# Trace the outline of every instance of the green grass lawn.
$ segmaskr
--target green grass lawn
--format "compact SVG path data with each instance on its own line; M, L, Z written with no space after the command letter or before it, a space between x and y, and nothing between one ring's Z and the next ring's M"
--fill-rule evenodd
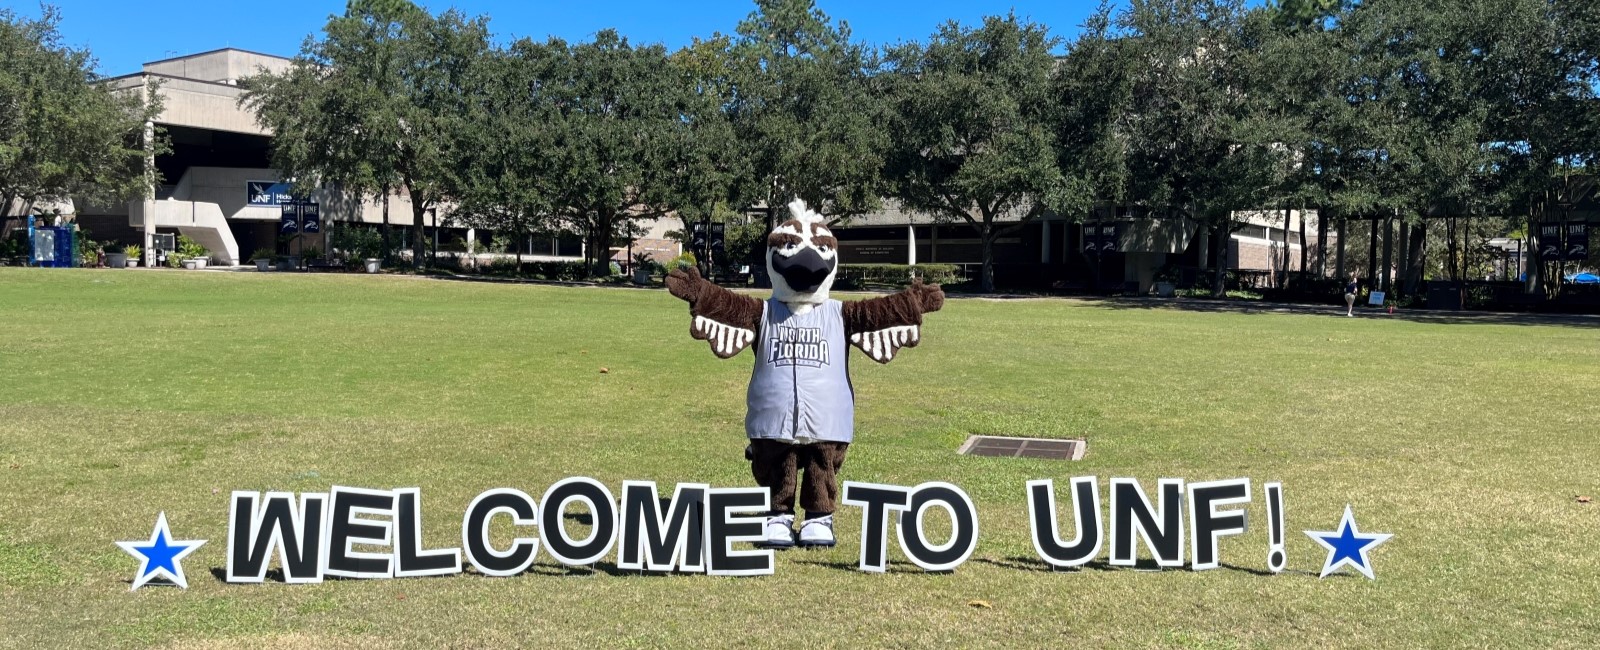
M892 545L888 575L855 572L860 510L842 510L835 550L780 553L773 577L643 576L561 568L543 554L529 575L250 585L222 583L229 490L422 487L426 545L459 546L460 516L471 498L489 487L516 487L537 496L556 479L586 474L618 490L623 479L750 485L741 424L751 356L721 362L688 334L687 307L662 291L566 288L336 275L0 269L0 647L745 647L1585 647L1600 642L1600 506L1576 500L1600 491L1600 329L1582 325L1446 324L1326 315L1207 313L1059 300L954 300L927 321L923 344L883 367L852 351L858 432L843 478L906 485L941 479L961 485L978 502L983 532L973 559L952 574L922 574ZM1152 491L1157 478L1252 478L1251 531L1222 542L1222 570L1045 570L1027 539L1025 480L1078 476L1136 476ZM144 538L163 509L177 537L211 540L185 561L191 589L127 589L138 564L111 541ZM1362 529L1396 534L1372 554L1378 581L1342 575L1316 579L1325 553L1299 530L1332 528L1349 502ZM1081 462L959 457L953 451L972 433L1087 438L1090 452ZM1290 571L1266 576L1267 520L1260 484L1275 479L1286 485Z

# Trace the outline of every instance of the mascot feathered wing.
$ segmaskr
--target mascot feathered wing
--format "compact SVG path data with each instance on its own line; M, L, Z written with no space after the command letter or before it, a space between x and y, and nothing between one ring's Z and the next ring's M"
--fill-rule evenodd
M822 218L797 199L789 205L792 218L775 227L768 237L765 258L774 293L766 301L732 292L703 279L695 269L673 271L667 278L668 291L691 305L690 336L707 342L719 358L731 358L754 344L756 360L747 394L746 432L751 442L746 452L757 484L772 490L772 511L767 518L766 545L781 548L797 544L793 527L796 492L807 515L797 540L801 546L833 546L832 515L838 495L837 474L853 436L853 394L848 375L846 346L854 346L879 363L889 363L901 349L919 344L923 314L941 309L945 295L939 287L918 282L896 294L845 303L827 297L838 270L837 242Z

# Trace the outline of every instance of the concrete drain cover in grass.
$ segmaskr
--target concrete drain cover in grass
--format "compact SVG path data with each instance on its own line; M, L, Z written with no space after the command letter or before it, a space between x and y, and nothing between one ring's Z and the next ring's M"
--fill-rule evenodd
M958 450L958 454L978 456L1023 458L1040 458L1064 460L1081 460L1086 450L1086 442L1082 440L1050 439L975 435L971 435Z

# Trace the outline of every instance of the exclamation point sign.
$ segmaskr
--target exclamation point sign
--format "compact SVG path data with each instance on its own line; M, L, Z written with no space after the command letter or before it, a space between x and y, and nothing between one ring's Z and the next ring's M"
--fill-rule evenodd
M1269 552L1267 562L1269 571L1276 573L1283 571L1286 566L1285 537L1285 518L1284 514L1282 485L1278 481L1265 484L1269 524Z

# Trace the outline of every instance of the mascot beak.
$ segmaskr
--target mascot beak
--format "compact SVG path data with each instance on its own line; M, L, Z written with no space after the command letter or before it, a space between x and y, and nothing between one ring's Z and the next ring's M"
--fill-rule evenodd
M832 272L835 260L824 260L815 249L806 248L800 252L788 257L781 256L775 252L771 253L773 258L773 269L782 276L792 290L801 293L810 293L816 291Z

